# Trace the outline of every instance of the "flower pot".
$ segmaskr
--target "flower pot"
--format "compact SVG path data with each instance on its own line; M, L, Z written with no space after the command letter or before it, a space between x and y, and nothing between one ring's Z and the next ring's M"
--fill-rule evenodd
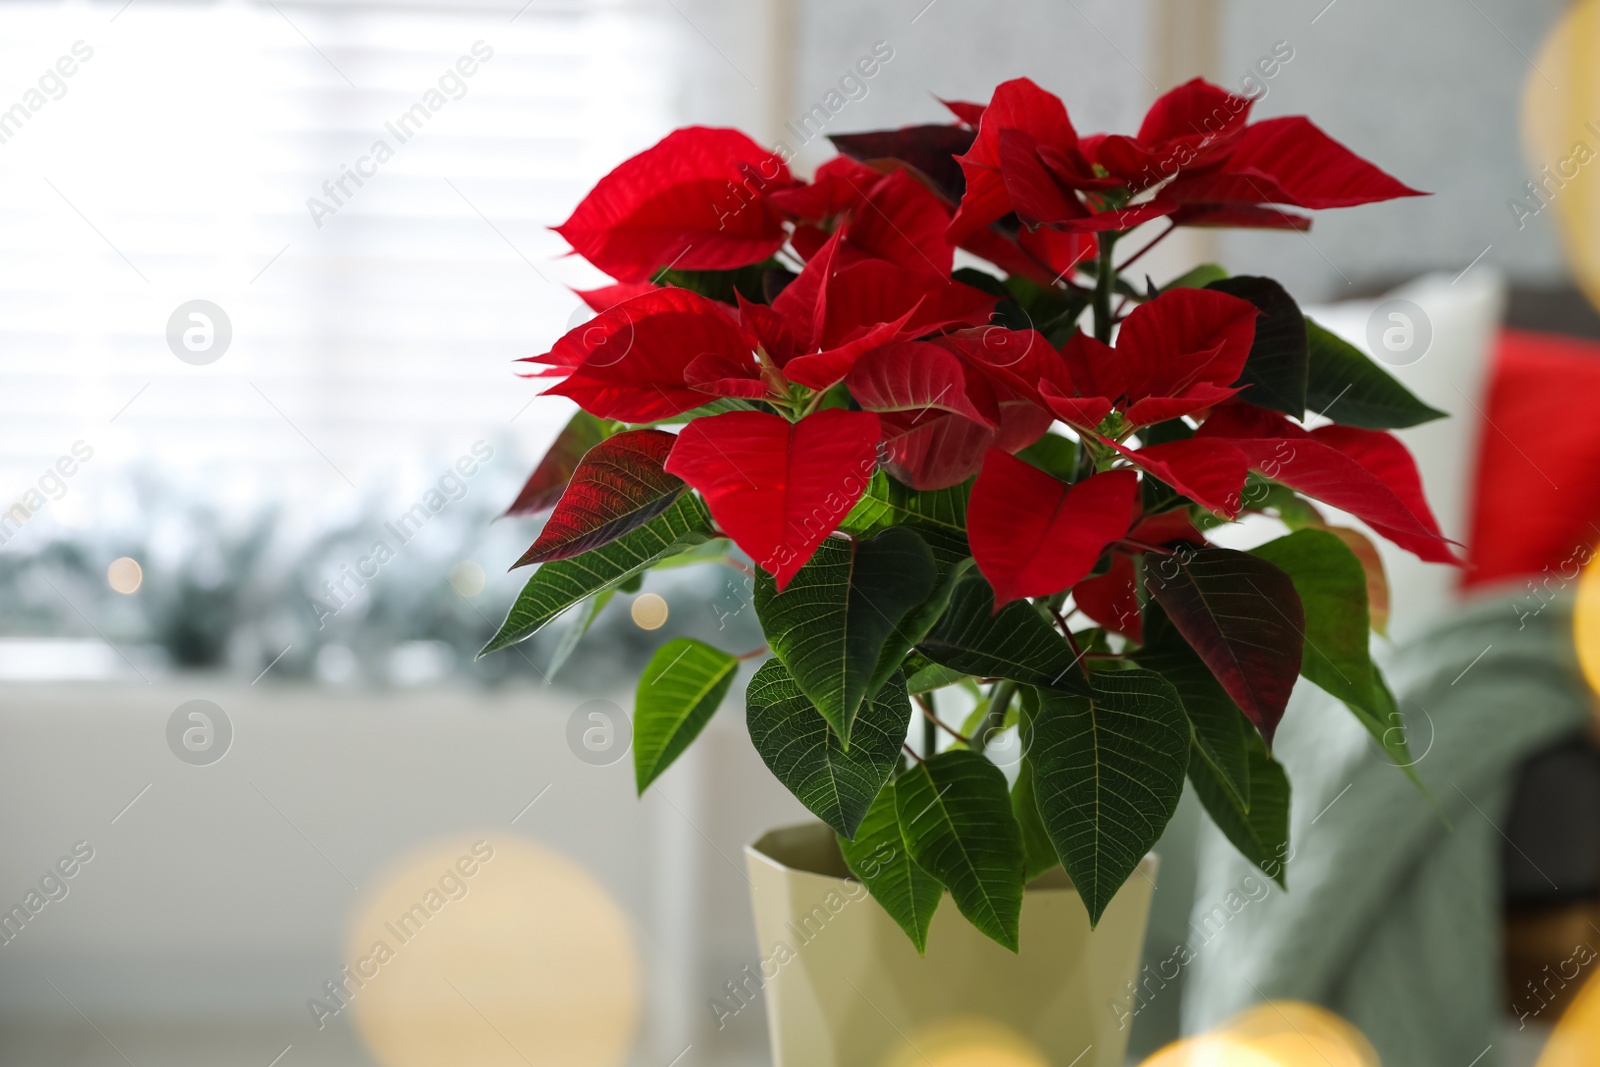
M946 896L933 919L925 955L920 957L906 935L849 875L831 830L820 823L772 830L745 848L762 960L727 991L742 1004L759 995L766 1003L776 1067L977 1067L1122 1067L1128 1035L1125 1007L1138 968L1158 861L1150 854L1090 931L1087 913L1069 878L1059 868L1028 885L1021 914L1021 953L1013 954L972 927Z

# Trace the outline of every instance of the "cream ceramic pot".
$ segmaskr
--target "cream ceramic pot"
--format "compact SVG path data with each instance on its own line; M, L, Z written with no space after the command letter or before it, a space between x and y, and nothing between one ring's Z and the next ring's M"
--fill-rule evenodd
M762 960L729 995L765 999L775 1065L784 1067L1123 1067L1129 1006L1153 892L1156 857L1147 856L1091 932L1086 910L1067 876L1059 868L1029 885L1021 914L1021 953L1013 954L972 928L946 895L932 921L925 956L919 956L908 937L850 876L830 829L820 823L773 830L745 848Z

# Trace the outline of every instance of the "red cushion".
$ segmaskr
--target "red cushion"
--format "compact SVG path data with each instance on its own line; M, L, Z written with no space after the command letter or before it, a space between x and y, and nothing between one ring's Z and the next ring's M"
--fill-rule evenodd
M1576 575L1576 569L1600 544L1600 343L1547 334L1504 330L1492 369L1481 443L1469 546L1472 565L1464 574L1467 588L1524 576L1546 575L1554 592Z

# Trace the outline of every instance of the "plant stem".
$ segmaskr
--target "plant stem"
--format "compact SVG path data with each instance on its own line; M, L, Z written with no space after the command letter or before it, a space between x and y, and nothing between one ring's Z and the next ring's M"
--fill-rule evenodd
M1093 305L1095 338L1104 343L1110 344L1113 324L1112 301L1117 273L1113 260L1113 254L1117 235L1113 232L1106 232L1099 235L1100 245Z
M1147 253L1177 229L1177 225L1169 225L1167 229L1158 235L1121 265L1118 272L1125 271Z
M970 747L972 743L970 739L938 718L934 708L932 693L927 694L914 694L912 699L916 702L923 716L923 748L925 757L937 754L937 735L936 730L941 729L957 740Z
M921 749L925 758L937 754L937 718L933 708L932 697L918 694L912 697L923 715Z
M990 737L999 732L1003 726L1009 704L1017 688L1016 683L1009 680L1002 680L996 683L991 693L989 707L971 744L972 751L982 754Z

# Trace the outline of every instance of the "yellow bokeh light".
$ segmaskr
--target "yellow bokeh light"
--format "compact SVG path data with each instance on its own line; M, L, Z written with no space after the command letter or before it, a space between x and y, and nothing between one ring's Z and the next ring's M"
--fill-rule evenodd
M136 561L128 557L119 557L108 566L106 574L109 587L119 594L130 595L137 591L142 583L142 569Z
M645 630L656 630L667 622L669 611L667 602L660 596L654 593L645 593L635 598L631 606L631 616L635 624Z
M475 1067L614 1067L630 1056L639 1019L641 968L627 919L603 887L581 866L553 851L525 839L490 830L431 845L410 856L369 900L350 933L346 970L337 976L359 1031L377 1061L387 1067L437 1067L441 1064L471 1064ZM329 997L324 1009L344 1009Z
M1520 231L1532 216L1553 215L1577 284L1593 304L1600 305L1600 177L1600 87L1600 0L1581 0L1572 6L1548 37L1527 77L1523 96L1522 125L1533 189L1521 188L1508 207Z
M1586 981L1575 999L1559 1019L1537 1062L1537 1067L1591 1067L1600 1061L1600 986L1592 978Z
M1264 1055L1277 1067L1379 1067L1379 1056L1358 1029L1330 1011L1308 1003L1292 1001L1271 1001L1248 1009L1231 1019L1224 1031L1229 1038L1241 1041Z
M486 581L484 572L480 565L469 560L457 563L452 569L449 576L450 584L459 595L469 598L477 595L483 591Z
M985 1020L956 1020L911 1035L907 1047L901 1049L888 1060L886 1067L1048 1067L1050 1061L1024 1038L1010 1030Z
M1143 1062L1142 1067L1284 1067L1280 1063L1242 1041L1226 1036L1209 1035L1180 1041L1165 1047Z
M1379 1067L1380 1062L1375 1050L1360 1031L1336 1015L1318 1006L1296 1001L1272 1001L1254 1006L1235 1016L1214 1033L1177 1042L1145 1060L1141 1067Z
M1600 558L1596 558L1583 571L1578 584L1574 609L1574 639L1579 662L1593 692L1600 693Z

